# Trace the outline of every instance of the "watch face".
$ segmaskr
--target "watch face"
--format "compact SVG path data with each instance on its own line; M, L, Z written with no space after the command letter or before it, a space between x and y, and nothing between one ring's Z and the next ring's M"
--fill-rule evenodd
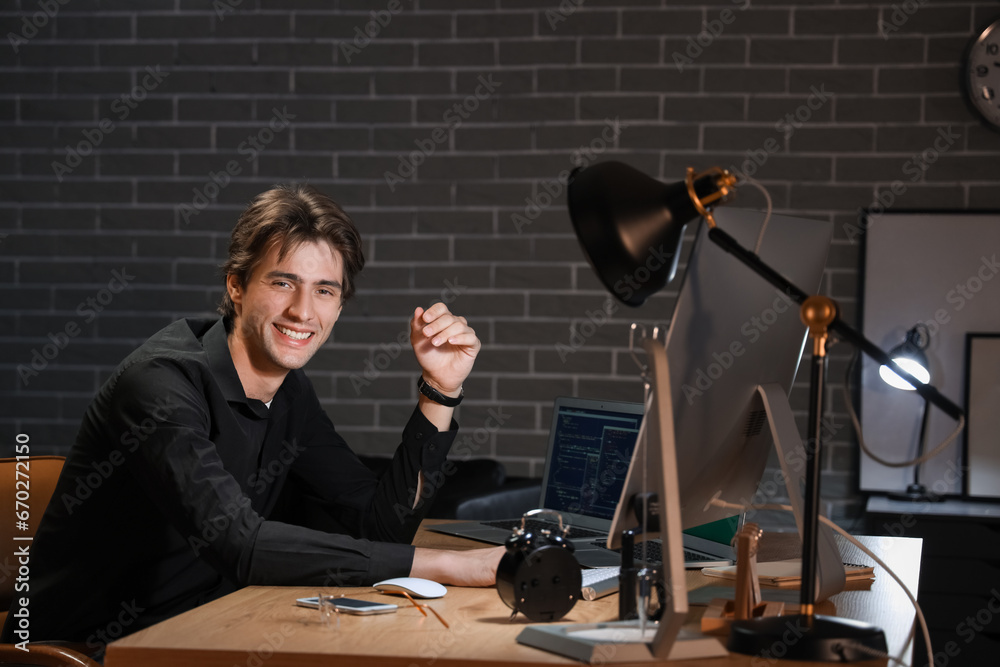
M967 61L966 79L969 98L972 104L986 120L994 126L1000 129L1000 19L997 19L981 33L970 49Z

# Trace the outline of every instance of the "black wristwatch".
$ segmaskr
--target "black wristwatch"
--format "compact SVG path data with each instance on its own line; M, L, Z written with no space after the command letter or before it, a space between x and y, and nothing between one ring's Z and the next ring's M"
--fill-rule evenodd
M418 377L417 384L418 391L432 401L447 407L456 407L461 403L464 397L464 390L460 389L460 395L457 397L446 396L427 383L422 375Z

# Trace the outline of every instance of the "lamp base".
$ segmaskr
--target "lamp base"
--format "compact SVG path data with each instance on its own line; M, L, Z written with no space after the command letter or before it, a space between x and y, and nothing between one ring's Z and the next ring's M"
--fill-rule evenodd
M884 634L880 628L849 619L818 615L805 615L800 614L732 622L727 648L733 652L773 659L813 661L851 662L877 659L887 654L887 646Z
M943 497L928 491L926 487L922 484L913 483L909 485L905 491L899 492L889 493L887 497L892 500L915 502L941 502Z

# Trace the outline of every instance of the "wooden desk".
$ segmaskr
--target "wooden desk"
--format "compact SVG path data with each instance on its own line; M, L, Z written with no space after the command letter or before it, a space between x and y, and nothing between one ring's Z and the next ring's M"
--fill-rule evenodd
M481 589L450 587L446 597L428 601L452 626L447 630L432 616L425 618L403 598L392 599L401 605L396 613L373 616L342 615L338 631L322 627L318 611L293 605L296 598L317 595L317 587L249 587L109 644L105 661L106 667L173 667L180 664L213 667L310 667L333 664L341 665L421 667L469 665L521 665L582 664L560 656L517 644L515 638L528 622L521 616L510 623L510 613L493 588ZM880 572L870 590L845 591L832 599L836 614L873 623L884 628L892 655L908 660L913 642L914 612L904 594L889 576ZM868 537L861 540L892 566L916 595L921 553L920 539ZM593 602L579 601L562 623L612 620L617 617L617 594ZM764 536L761 561L795 557L797 536ZM724 658L670 663L706 667L773 664L781 666L816 663L771 662L758 657L734 655ZM479 544L422 530L413 542L419 546L470 548ZM368 588L323 589L361 599L386 600L386 596ZM693 570L687 573L689 589L720 583ZM867 562L856 552L844 551L847 562ZM695 622L704 608L693 607L690 621ZM885 660L858 664L883 665Z

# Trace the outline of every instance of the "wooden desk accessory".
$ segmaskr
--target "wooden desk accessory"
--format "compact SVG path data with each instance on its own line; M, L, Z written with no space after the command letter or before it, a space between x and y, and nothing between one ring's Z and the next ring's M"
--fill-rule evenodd
M711 601L701 620L702 633L716 635L727 635L730 630L730 623L734 620L743 620L781 615L784 609L784 602L762 602L757 570L757 555L762 531L756 523L746 523L736 536L737 569L735 584L735 600L716 598Z

